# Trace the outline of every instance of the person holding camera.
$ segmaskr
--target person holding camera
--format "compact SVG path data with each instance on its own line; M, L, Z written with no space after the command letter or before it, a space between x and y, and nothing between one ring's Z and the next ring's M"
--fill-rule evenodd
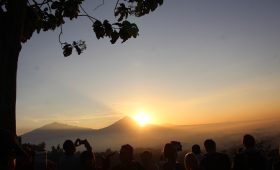
M90 145L87 140L80 140L79 138L74 142L74 144L72 140L66 140L63 145L63 149L65 153L61 158L59 162L59 170L81 170L79 169L86 170L94 170L95 166L95 158ZM86 149L86 151L84 151L80 154L80 158L79 156L75 154L76 150L76 146L77 147L81 145L84 145Z
M95 162L96 164L95 156L92 151L92 148L89 143L86 139L84 140L77 139L75 143L75 147L76 146L84 145L86 149L86 151L83 151L80 155L80 168L78 169L83 170L96 170L96 166Z
M64 155L60 158L59 165L59 170L75 170L79 169L79 158L76 154L75 156L76 148L73 142L73 141L68 139L69 140L65 140L65 142L63 144Z

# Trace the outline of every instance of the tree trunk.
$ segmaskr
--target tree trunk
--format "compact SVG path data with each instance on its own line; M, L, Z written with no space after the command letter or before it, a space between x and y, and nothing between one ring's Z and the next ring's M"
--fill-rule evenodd
M16 134L16 87L17 71L17 67L18 59L21 48L21 43L20 39L23 26L23 19L25 7L25 2L27 1L21 0L12 0L8 1L9 7L6 12L2 12L0 15L1 20L0 37L0 89L0 128L4 129L9 130L14 134Z

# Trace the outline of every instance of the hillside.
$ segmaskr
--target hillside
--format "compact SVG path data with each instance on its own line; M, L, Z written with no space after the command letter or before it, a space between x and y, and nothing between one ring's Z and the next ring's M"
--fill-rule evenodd
M77 136L82 137L87 137L92 134L95 133L96 130L91 129L87 128L83 128L75 126L68 125L60 123L54 122L55 123L48 124L29 132L22 135L22 141L25 143L31 143L38 144L36 143L46 142L48 148L53 145L62 144L65 139L70 139L74 140Z

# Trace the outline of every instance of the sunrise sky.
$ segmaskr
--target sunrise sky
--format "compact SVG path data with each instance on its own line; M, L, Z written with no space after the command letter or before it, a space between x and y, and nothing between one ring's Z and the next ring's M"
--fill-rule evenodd
M165 0L164 4L154 12L144 17L130 20L136 22L140 29L140 36L125 43L110 44L108 39L100 40L96 39L91 27L91 23L85 18L78 21L66 24L64 28L63 41L70 41L82 39L87 42L87 50L80 56L75 54L64 59L58 40L58 31L36 34L23 47L20 57L18 71L17 112L17 129L19 134L55 121L83 127L100 128L110 124L126 115L132 116L140 112L144 112L149 115L152 123L163 124L187 124L208 123L277 117L280 113L280 0L260 0ZM105 0L105 4L93 12L92 9L102 1L93 3L89 0L84 4L95 17L103 19L113 17L113 1Z

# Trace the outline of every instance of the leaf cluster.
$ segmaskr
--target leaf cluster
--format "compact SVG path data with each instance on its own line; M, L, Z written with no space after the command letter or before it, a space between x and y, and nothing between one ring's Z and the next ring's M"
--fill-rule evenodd
M72 52L74 48L79 56L86 48L86 46L85 41L80 40L78 41L73 41L72 44L67 43L63 43L63 48L62 46L63 51L63 55L66 57L70 56L72 53Z
M126 20L122 22L118 22L113 24L110 24L108 20L104 20L103 23L101 21L97 20L96 20L93 25L93 29L96 35L97 40L98 39L102 38L107 37L111 39L110 41L113 45L119 38L123 40L121 41L124 42L128 40L128 39L132 37L135 38L139 35L139 30L136 24L134 23L132 23Z
M67 18L71 20L78 17L79 13L80 13L79 6L80 5L82 4L83 0L60 0L54 1L50 0L46 0L41 3L37 3L35 0L35 3L31 5L27 5L26 7L26 11L24 19L24 27L21 39L22 42L26 42L29 38L30 39L34 31L40 32L41 30L46 31L50 30L54 30L58 27L59 27L65 23L65 18Z
M133 15L137 17L140 17L144 15L148 14L153 11L159 6L163 4L163 0L125 0L124 3L120 3L118 7L115 10L115 17L118 17L118 21L123 21L121 20L127 19L128 16Z
M61 30L59 37L59 41L62 46L64 56L68 56L72 54L73 48L80 54L86 49L85 41L74 41L71 43L63 42L62 44L60 37L62 33L62 26L65 24L65 19L73 20L79 17L87 17L92 23L93 30L95 33L97 39L108 37L113 45L120 38L122 43L133 37L136 38L139 34L139 30L136 24L128 21L128 17L131 16L140 17L149 13L154 10L163 3L163 0L121 0L116 2L114 12L117 21L111 23L107 20L101 21L91 16L83 9L82 4L84 0L22 0L26 4L23 7L25 12L23 18L23 26L20 40L24 43L31 38L34 32L40 33L42 31L54 30L60 26ZM14 10L12 10L12 6L19 2L16 1L0 0L0 18L3 18L7 16L11 16Z

